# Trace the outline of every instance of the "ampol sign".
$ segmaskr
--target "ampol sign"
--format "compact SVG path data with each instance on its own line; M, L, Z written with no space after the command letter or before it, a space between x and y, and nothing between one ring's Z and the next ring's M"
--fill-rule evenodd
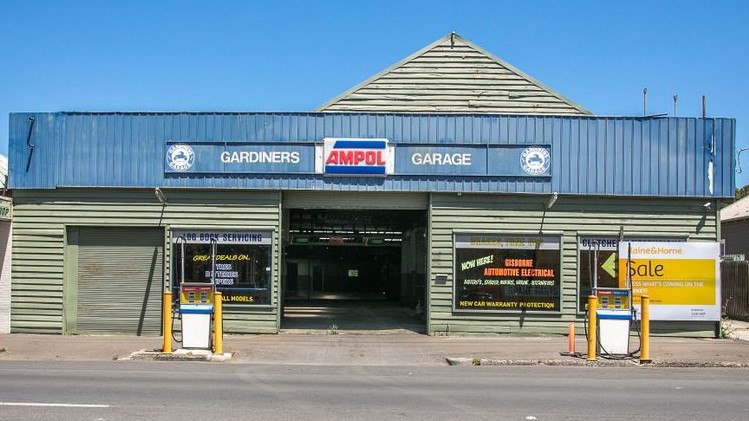
M353 175L357 176L368 175L383 175L392 174L394 165L391 151L387 139L364 139L342 138L324 138L323 161L324 174L339 175Z
M651 320L690 320L719 321L721 316L720 285L719 243L677 242L620 242L619 247L619 272L620 286L624 287L629 255L629 274L632 282L634 305L639 306L641 295L649 295L651 304L650 316Z

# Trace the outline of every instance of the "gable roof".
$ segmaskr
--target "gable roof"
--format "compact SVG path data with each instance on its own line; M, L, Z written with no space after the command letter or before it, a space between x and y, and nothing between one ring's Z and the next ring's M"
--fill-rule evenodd
M549 88L502 60L454 33L450 33L322 105L315 111L330 112L408 112L431 113L465 113L591 115L589 111Z
M745 219L749 218L749 196L741 199L727 206L720 211L720 216L721 222L725 222Z

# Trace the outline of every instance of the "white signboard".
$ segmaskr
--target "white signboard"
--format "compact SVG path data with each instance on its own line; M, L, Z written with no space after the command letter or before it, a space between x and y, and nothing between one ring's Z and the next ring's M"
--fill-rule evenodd
M212 243L223 244L249 244L270 245L272 238L272 232L268 231L245 231L205 230L182 230L176 229L172 231L172 242L175 243L208 244Z
M661 320L688 321L696 320L707 321L719 321L721 316L720 271L720 243L684 242L620 242L619 247L619 261L620 287L624 287L629 255L629 272L632 284L634 302L640 316L640 297L647 294L650 298L650 320Z

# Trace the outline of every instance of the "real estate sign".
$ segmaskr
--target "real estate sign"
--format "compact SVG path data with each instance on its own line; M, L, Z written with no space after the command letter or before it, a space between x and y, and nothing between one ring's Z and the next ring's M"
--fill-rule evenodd
M626 287L627 266L629 262L629 274L632 285L634 304L639 308L641 295L650 296L650 320L688 320L719 321L721 314L720 283L720 247L718 243L685 242L620 242L619 247L619 257L618 262L620 287Z

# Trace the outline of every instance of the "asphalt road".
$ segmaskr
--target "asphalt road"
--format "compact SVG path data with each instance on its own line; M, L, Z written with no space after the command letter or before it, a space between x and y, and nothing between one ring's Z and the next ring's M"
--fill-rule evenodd
M447 419L452 421L464 419L523 420L593 419L650 420L698 419L749 420L749 369L606 367L540 367L536 366L378 367L244 365L232 364L141 362L82 363L54 362L47 363L1 362L0 367L0 420L123 420L139 419L158 420L321 419Z

